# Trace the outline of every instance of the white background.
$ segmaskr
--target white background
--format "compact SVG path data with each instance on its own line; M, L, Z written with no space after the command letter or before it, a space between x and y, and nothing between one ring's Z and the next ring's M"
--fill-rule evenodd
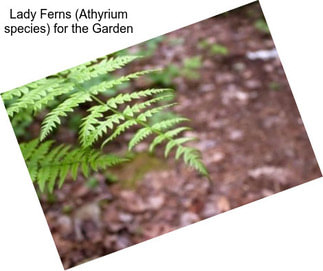
M73 270L247 270L323 270L323 263L321 255L323 250L323 183L321 178L289 190L173 232L74 268ZM54 37L45 39L30 35L9 39L0 34L1 71L0 90L7 90L81 63L179 28L249 2L241 0L201 1L135 1L131 0L125 1L54 1L47 3L34 1L2 1L0 14L1 28L8 23L8 8L52 8L57 10L80 7L121 9L126 9L131 17L130 21L135 27L135 35L122 37L116 36L97 36L90 38L83 36ZM1 181L0 200L0 270L34 270L58 271L63 269L46 221L32 185L16 140L4 108L1 101L0 106L0 177ZM261 0L261 4L313 147L319 163L323 166L323 148L321 142L323 138L322 75L323 51L322 30L323 26L321 0L287 1Z

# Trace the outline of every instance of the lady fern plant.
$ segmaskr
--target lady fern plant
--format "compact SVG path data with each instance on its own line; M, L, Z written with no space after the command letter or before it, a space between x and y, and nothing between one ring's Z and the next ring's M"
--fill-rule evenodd
M104 93L119 86L128 81L156 71L157 70L145 70L117 77L109 80L105 79L108 74L123 67L139 57L135 56L119 56L115 58L105 58L84 64L43 79L12 90L1 95L6 104L8 114L11 120L16 120L27 114L35 115L46 109L47 113L42 122L39 138L20 144L21 149L32 179L39 187L41 191L47 190L51 193L55 186L61 187L69 173L75 180L79 171L86 177L92 171L97 171L127 161L127 159L111 154L104 153L103 147L117 138L131 128L135 128L135 132L128 143L128 148L131 152L136 145L150 137L149 151L153 152L158 145L164 145L164 154L167 158L173 149L176 160L180 159L203 175L208 177L208 172L201 159L200 152L186 143L196 139L179 135L190 128L181 124L189 119L177 116L151 124L149 118L176 104L167 102L174 95L172 89L154 88L126 93L118 93L102 100ZM86 115L82 120L79 129L79 146L57 145L54 140L47 139L62 122L62 118L66 117L81 105L86 103L90 105ZM94 149L99 144L101 145L101 149Z

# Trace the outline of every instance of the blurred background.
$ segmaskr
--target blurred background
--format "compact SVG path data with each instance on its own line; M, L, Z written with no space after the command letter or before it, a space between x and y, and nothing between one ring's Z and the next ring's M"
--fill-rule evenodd
M317 163L267 26L258 2L251 4L153 39L111 55L143 55L142 59L134 62L110 77L151 68L162 68L161 72L155 73L107 92L106 97L119 91L128 91L154 87L170 87L176 90L175 101L179 103L173 110L156 115L151 121L156 122L172 114L182 115L191 119L190 126L194 129L186 133L200 139L192 144L202 152L203 160L211 174L211 182L172 158L165 160L160 152L153 156L145 152L148 143L140 143L132 155L132 161L112 170L94 174L88 179L79 176L76 182L69 181L52 195L40 195L41 203L65 268L96 258L253 201L321 176ZM81 106L59 129L55 136L58 141L75 143L77 139L77 127L87 108ZM38 137L42 116L36 121L27 118L14 130L19 140ZM108 152L127 153L127 143L132 135L126 134L109 147Z

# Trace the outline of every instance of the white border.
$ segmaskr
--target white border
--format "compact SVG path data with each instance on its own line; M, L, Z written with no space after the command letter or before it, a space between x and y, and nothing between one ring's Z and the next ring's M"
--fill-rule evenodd
M323 263L321 258L323 239L322 198L323 182L319 179L264 199L118 252L76 267L72 270L258 270L323 270ZM127 7L140 17L136 17L132 20L137 26L137 33L131 40L111 38L103 45L87 39L79 39L76 48L73 39L64 45L65 51L61 51L60 40L48 42L34 39L17 40L13 43L1 36L1 90L9 89L82 62L195 22L250 1L186 1L184 5L175 1L165 1L158 3L150 1L129 1L109 3L115 7L123 5ZM29 177L2 102L0 108L0 174L2 185L0 192L0 242L0 270L63 270L53 241L39 203L31 183L26 182ZM323 149L320 144L323 134L321 117L323 113L322 100L322 69L323 55L321 7L319 0L296 1L288 0L282 1L262 0L261 4L304 122L319 163L322 167L323 159ZM1 25L4 19L4 9L11 6L44 6L42 1L6 1L1 1ZM83 1L64 1L65 6L82 5ZM51 6L62 4L63 1L53 1ZM101 5L97 1L92 1L86 5Z

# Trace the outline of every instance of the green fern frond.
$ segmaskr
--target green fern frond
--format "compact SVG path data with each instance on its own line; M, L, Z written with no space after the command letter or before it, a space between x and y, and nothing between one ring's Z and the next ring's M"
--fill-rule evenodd
M48 104L48 102L55 99L56 97L69 92L73 89L73 85L64 82L64 79L54 78L50 78L52 79L42 80L42 83L35 83L28 86L28 90L24 89L23 95L20 89L14 93L9 95L18 95L18 93L22 94L21 97L17 98L7 109L7 112L10 117L12 117L24 109L31 108L35 112L39 111L44 105Z
M90 138L91 133L95 132L97 133L100 131L96 131L96 129L95 125L99 125L101 122L99 119L103 117L103 113L107 111L108 111L109 107L106 105L96 105L98 106L94 106L89 109L90 112L83 120L80 127L79 137L81 145L86 147L92 145L89 141L89 136Z
M175 118L168 119L155 124L152 127L153 129L166 130L182 122L189 121L189 119L188 118L180 117L173 117Z
M32 89L39 88L37 87L44 85L42 84L47 84L47 78L36 81L32 82L23 86L16 88L1 94L3 100L5 101L12 100L12 99L20 97L26 94Z
M127 121L120 125L119 125L113 133L102 143L101 148L111 141L118 137L120 134L124 132L132 126L137 125L142 125L144 126L148 124L144 123L148 120L147 119L151 117L166 108L175 105L173 104L169 104L153 108L146 111L140 114L136 117L135 116L136 113L140 112L140 108L144 108L148 105L151 105L152 101L153 100L149 100L149 101L138 104L132 107L128 106L127 106L121 114L124 118ZM118 116L121 112L115 112ZM155 99L159 99L162 97L159 97ZM154 130L149 127L149 129ZM131 148L129 147L129 149L133 149Z
M38 112L42 109L46 107L50 102L55 100L58 97L64 94L70 93L75 87L76 86L72 83L68 82L63 82L65 83L58 84L60 85L56 87L58 88L52 88L54 87L47 88L47 94L36 101L35 102L32 109L34 113Z
M70 69L69 72L70 72L68 77L74 80L79 83L82 83L91 79L107 73L110 72L114 71L121 68L134 60L139 58L139 56L119 56L115 58L104 59L98 63L93 65L93 62L89 62L74 68Z
M49 113L47 115L42 124L40 139L42 142L57 126L57 125L61 123L60 117L64 117L68 115L66 114L75 110L73 109L77 107L81 104L88 101L92 101L91 95L89 93L85 92L78 92L73 94L72 94L70 98L67 99L59 105Z
M114 89L126 82L156 71L152 70L139 71L111 79L111 75L104 80L105 75L123 67L139 57L133 56L121 56L114 58L106 58L85 63L52 76L2 94L6 104L9 116L14 119L26 113L30 114L38 112L46 107L48 111L41 125L40 142L36 141L21 144L22 151L32 178L39 186L42 192L46 187L51 192L56 185L61 186L69 173L75 179L79 171L85 176L89 175L91 170L96 170L122 162L122 158L104 154L91 148L98 140L102 140L101 148L124 133L130 131L134 133L128 143L129 150L133 150L139 143L150 140L149 151L154 151L156 147L164 145L164 154L166 158L174 151L176 160L180 159L203 175L208 176L207 171L201 159L201 153L187 144L194 139L181 134L191 128L181 125L190 119L172 115L166 120L155 121L152 125L152 118L176 104L170 102L174 96L173 90L164 88L154 88L136 91L129 93L108 94L112 97L102 101L102 97L107 97L107 90ZM66 117L78 107L87 102L90 107L87 111L87 115L82 118L79 128L79 141L82 148L74 148L64 145L54 147L54 141L43 141L61 124L62 118Z
M185 143L189 141L196 140L196 138L185 137L174 139L170 139L166 146L164 154L167 158L169 154L172 149L176 146L180 146Z
M113 111L115 115L124 117L117 121L125 120L125 122L117 126L113 133L102 143L102 147L109 142L113 140L132 126L137 125L142 126L142 128L138 130L129 142L128 145L129 150L131 150L138 144L150 135L155 134L155 137L149 147L149 151L153 151L156 146L164 142L167 142L164 153L167 158L172 149L177 148L175 158L178 159L182 156L184 157L184 162L195 169L204 176L208 176L208 173L203 163L202 163L200 154L198 151L191 147L184 146L184 144L190 141L196 140L196 138L184 137L176 138L180 133L190 129L189 127L178 127L173 129L169 129L180 123L189 120L182 117L176 117L166 120L160 122L150 126L147 120L156 113L174 104L167 104L149 109L145 108L151 104L151 100L141 103L136 104L130 108L129 104L122 112L116 111L119 104L129 100L129 96L127 99L123 99L120 103L113 102L114 108L108 107L105 109ZM138 115L138 114L142 109L146 110ZM96 129L92 129L93 133L95 133Z
M137 118L140 121L147 121L147 119L152 117L154 115L164 110L165 109L173 106L177 104L176 103L172 103L170 104L163 105L161 106L155 107L144 112L140 114Z
M126 93L127 94L120 94L115 97L109 99L107 103L108 106L116 109L118 106L127 102L131 102L133 100L142 98L150 96L167 92L174 92L172 91L174 90L165 88L166 89L148 89L131 93L130 94Z
M180 133L184 131L191 130L191 128L189 127L180 127L173 129L166 132L165 135L166 138L172 138L176 136Z
M172 129L171 128L176 125L189 119L181 117L176 117L156 123L151 126L148 122L149 118L168 107L175 105L173 104L168 104L155 107L149 108L155 102L164 100L167 95L161 96L142 102L136 104L132 106L127 105L123 111L118 111L120 106L139 98L138 91L130 94L120 94L116 97L110 99L106 104L102 104L92 109L89 115L84 120L82 128L86 127L86 130L81 130L81 137L85 138L82 141L85 146L89 146L102 136L107 133L109 127L113 133L105 139L101 146L101 148L111 141L115 139L131 127L136 125L141 127L130 140L128 144L128 149L131 150L150 135L154 134L155 137L149 147L149 151L153 151L156 146L164 142L167 142L164 153L166 158L172 150L177 147L176 156L177 160L183 155L185 164L193 167L200 173L206 176L208 175L206 169L201 160L199 152L190 147L183 146L185 143L197 139L189 137L185 137L175 138L181 133L191 128L187 127L179 127ZM105 112L113 112L104 122L100 120ZM117 127L113 131L114 125L112 120L116 121ZM82 135L83 132L87 135ZM151 91L157 93L158 91Z
M116 138L132 126L138 124L136 120L134 119L130 119L118 126L114 132L102 143L101 148L109 142Z
M95 95L96 95L114 87L122 84L133 79L139 78L141 76L154 72L158 71L156 70L145 70L147 71L142 71L133 73L123 76L119 77L119 78L108 81L105 81L91 87L87 90L90 94Z
M72 149L70 146L62 145L56 147L52 147L54 141L47 141L40 143L37 138L35 140L25 143L20 144L21 150L25 159L31 178L39 187L42 192L47 188L49 192L52 192L56 184L60 187L63 183L70 172L73 179L75 180L79 171L85 176L87 177L92 169L95 171L116 165L127 161L127 159L118 157L118 156L110 154L105 154L93 149L76 148Z
M203 175L208 177L209 175L207 170L205 166L201 160L199 152L196 149L188 147L181 147L183 148L184 162L189 165L191 166Z
M161 96L156 97L146 101L138 103L132 106L128 106L121 112L115 112L115 108L116 110L120 104L121 105L126 102L132 101L134 99L138 99L141 97L145 97L153 95L154 93L159 94L167 91L167 92L171 91L168 89L150 89L142 91L136 92L129 94L120 94L116 97L109 99L107 103L92 107L89 111L90 112L83 120L80 131L79 136L82 147L88 147L90 146L101 137L108 132L106 128L113 129L115 124L120 124L120 121L124 121L127 117L131 117L145 109L153 104L166 99L173 96L172 94L168 94ZM166 105L168 106L158 107L152 111L146 111L144 115L139 115L138 120L147 120L147 115L151 116L165 108L171 105ZM104 116L103 113L106 113L113 110L114 114L107 116L105 120L99 120Z
M3 93L1 95L3 100L6 101L11 100L16 97L19 97L23 95L29 91L29 90L28 86L22 86Z
M137 113L141 113L140 112L148 107L152 106L154 104L165 100L168 98L174 96L172 95L162 95L164 96L159 96L143 102L137 103L132 106L127 106L123 112L123 114L131 116L133 116Z
M90 132L88 136L84 141L83 139L83 147L87 147L91 146L101 137L105 134L107 133L107 128L111 129L112 130L114 126L114 125L118 124L117 125L121 123L119 122L125 120L124 115L120 113L121 114L114 114L110 116L109 116L104 120L100 122L99 123L95 128L94 130L87 130Z
M20 144L20 146L23 156L25 160L29 160L29 159L33 154L36 149L36 148L38 144L38 140L33 140L28 143L24 143Z
M150 127L146 127L139 129L132 139L130 141L128 145L129 150L131 150L139 143L144 139L149 136L153 132Z
M41 134L40 137L41 141L45 139L57 126L57 125L61 123L60 118L67 116L67 113L72 111L81 104L92 100L92 96L96 95L118 85L130 80L130 79L137 78L145 74L152 72L153 70L145 71L133 73L126 76L123 76L117 79L105 82L95 85L90 88L86 90L82 89L77 92L73 94L49 113L47 115L45 119L42 124Z

